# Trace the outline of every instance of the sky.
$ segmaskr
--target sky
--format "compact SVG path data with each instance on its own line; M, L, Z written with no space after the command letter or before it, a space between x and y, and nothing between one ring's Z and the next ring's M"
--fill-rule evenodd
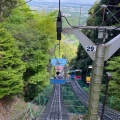
M90 4L94 4L95 1L98 1L96 0L60 0L62 2L69 2L74 3L72 2L77 3L81 3ZM39 2L37 1L41 2L39 1L50 2L59 2L59 0L32 0L32 1L36 1Z

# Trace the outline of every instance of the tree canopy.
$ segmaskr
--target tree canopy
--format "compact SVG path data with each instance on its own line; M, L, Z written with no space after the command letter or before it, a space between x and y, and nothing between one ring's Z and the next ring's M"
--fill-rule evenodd
M48 79L48 68L49 60L50 54L49 56L48 50L52 48L54 45L56 39L55 20L56 12L53 12L49 14L43 13L38 13L35 11L31 11L29 7L25 4L21 6L13 9L12 8L11 14L0 24L1 28L0 35L1 33L0 40L1 45L0 48L0 57L2 60L0 61L1 71L0 70L1 75L0 79L1 83L0 83L3 88L1 86L0 91L2 92L1 97L5 96L6 95L10 95L12 92L15 93L23 92L26 100L28 100L32 99L36 96L43 90L45 86L49 84ZM6 81L9 81L8 84L11 84L11 90L8 86ZM21 4L24 3L24 0L20 2L17 3ZM4 63L3 61L2 63L3 59L4 57ZM6 7L8 7L7 4Z
M15 40L11 35L11 34L4 29L2 28L0 28L0 51L2 51L0 62L0 98L4 97L5 96L12 95L16 95L18 93L23 92L23 87L24 85L23 80L22 76L23 78L23 72L25 72L25 64L21 59L22 53L21 55L20 51L17 46Z

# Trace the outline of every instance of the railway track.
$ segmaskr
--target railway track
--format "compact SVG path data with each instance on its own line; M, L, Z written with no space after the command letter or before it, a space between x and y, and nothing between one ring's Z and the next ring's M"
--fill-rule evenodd
M63 99L61 93L61 86L57 84L56 85L55 84L50 98L46 107L41 116L38 117L37 120L69 120L68 115L68 113L64 105Z
M84 105L88 106L88 94L82 89L78 83L79 82L71 82L71 85L75 94L77 95L80 100ZM104 118L104 120L120 120L120 113L114 110L107 107L105 107ZM98 115L101 116L102 110L102 104L99 104L98 109Z

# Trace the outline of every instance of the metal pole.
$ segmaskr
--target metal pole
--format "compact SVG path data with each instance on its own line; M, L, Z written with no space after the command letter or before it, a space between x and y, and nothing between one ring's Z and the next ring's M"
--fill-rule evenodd
M93 63L92 78L90 84L89 100L88 113L87 118L84 119L87 120L98 120L97 114L98 110L99 99L101 83L102 77L103 75L104 61L107 61L120 47L120 34L118 35L108 42L104 44L95 45L91 40L80 31L78 29L74 28L65 28L63 31L64 34L68 33L70 34L74 34L77 39L78 39L85 50L93 61ZM95 47L93 48L97 47L97 51L89 51L89 50L85 48L90 46L91 46ZM111 27L110 25L109 27ZM89 46L87 46L88 44ZM87 27L88 29L88 26Z
M87 119L85 120L98 120L98 116L97 115L99 100L100 92L101 82L103 74L104 63L105 51L105 45L103 44L99 44L98 46L97 44L97 49L95 57L95 61L93 63L92 78L90 84L90 88L89 99L88 114Z
M59 13L60 11L60 0L59 1Z

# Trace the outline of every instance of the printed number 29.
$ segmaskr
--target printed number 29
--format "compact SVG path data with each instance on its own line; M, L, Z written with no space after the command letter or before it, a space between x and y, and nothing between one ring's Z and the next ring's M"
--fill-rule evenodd
M95 51L95 50L94 46L87 46L87 51Z

